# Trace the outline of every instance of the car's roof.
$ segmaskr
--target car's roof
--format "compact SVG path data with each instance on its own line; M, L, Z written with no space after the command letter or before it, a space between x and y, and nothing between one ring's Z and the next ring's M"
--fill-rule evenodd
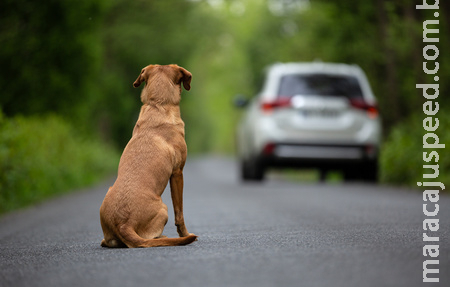
M312 62L308 63L277 63L272 65L268 67L269 73L281 74L304 73L318 73L341 74L358 74L362 71L358 65L351 65L338 63L334 63Z

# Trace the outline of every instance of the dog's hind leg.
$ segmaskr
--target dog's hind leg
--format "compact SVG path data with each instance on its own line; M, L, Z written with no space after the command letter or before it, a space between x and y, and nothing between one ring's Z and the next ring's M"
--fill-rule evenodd
M141 236L146 239L163 238L162 234L165 226L168 220L168 210L167 205L165 205L161 200L161 207L154 217L147 223L145 228L140 230L140 236Z
M119 240L115 239L111 239L107 241L108 240L103 239L101 242L101 246L103 247L116 248L122 248L127 247L124 243Z

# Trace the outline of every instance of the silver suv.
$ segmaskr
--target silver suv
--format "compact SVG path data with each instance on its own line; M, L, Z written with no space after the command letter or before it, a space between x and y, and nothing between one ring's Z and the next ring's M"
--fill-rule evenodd
M236 143L238 156L241 166L241 176L243 180L263 180L267 168L280 167L317 168L321 171L321 177L324 178L328 170L342 170L346 180L363 180L375 182L378 177L378 156L381 133L381 126L376 101L364 72L356 65L321 63L279 63L267 68L262 89L258 95L249 101L239 96L235 100L235 106L248 108L238 127Z

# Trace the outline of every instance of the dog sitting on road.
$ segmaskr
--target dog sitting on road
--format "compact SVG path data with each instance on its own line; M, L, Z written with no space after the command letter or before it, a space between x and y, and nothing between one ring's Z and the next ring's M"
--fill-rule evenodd
M146 83L141 94L142 107L130 140L124 150L119 163L117 180L108 191L100 208L100 219L104 237L101 243L102 247L149 247L187 245L196 240L197 236L188 232L185 225L183 213L183 168L185 164L187 153L187 149L184 136L184 123L181 118L179 105L182 83L186 90L190 90L192 74L185 69L176 65L150 65L145 67L133 85L138 88L142 82ZM168 219L167 207L162 201L161 196L169 181L175 216L175 223L180 238L168 238L161 235Z

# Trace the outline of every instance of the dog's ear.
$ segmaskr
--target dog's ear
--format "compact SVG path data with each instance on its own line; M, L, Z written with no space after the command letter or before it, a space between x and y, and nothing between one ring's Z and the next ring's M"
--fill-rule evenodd
M181 67L179 67L180 70L182 75L180 81L184 82L183 83L184 88L188 91L190 90L191 86L190 87L192 76L192 74L188 71L185 69Z
M146 67L145 69L144 67L136 80L133 84L134 87L136 88L140 86L143 81L145 81L144 77L143 76L145 72Z

